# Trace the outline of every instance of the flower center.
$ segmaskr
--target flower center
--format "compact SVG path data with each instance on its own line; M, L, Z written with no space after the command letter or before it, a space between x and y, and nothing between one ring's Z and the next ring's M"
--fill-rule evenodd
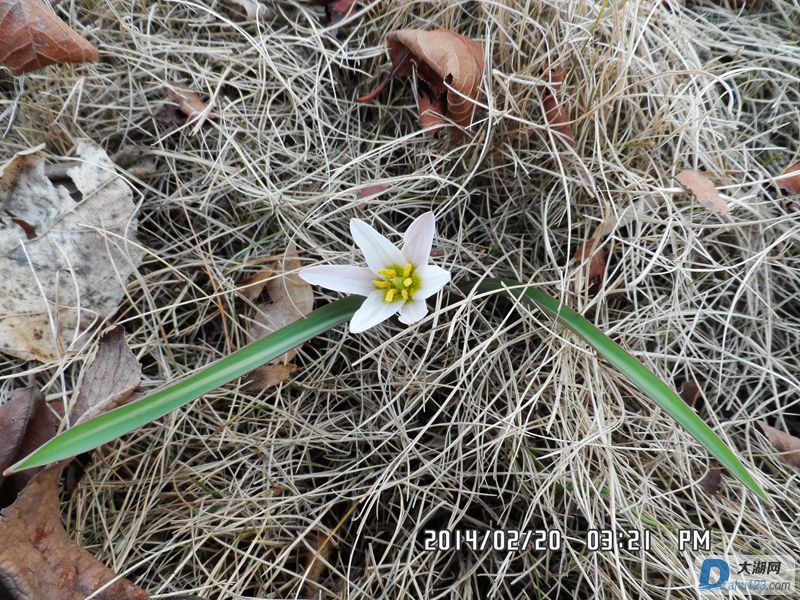
M413 299L413 295L420 289L421 285L419 277L416 273L416 267L411 263L406 263L405 266L393 265L378 271L381 278L373 280L376 289L383 291L383 300L388 303L399 301L409 301Z

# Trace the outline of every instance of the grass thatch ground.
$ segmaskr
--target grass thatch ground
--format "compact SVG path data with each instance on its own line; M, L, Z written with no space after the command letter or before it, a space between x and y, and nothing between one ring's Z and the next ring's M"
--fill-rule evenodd
M438 213L440 262L460 278L489 274L536 282L580 311L674 386L694 378L704 391L698 410L753 469L775 504L766 508L725 475L720 497L706 495L699 483L713 464L694 440L583 345L532 310L483 300L444 305L418 329L391 323L356 337L338 329L303 347L292 383L258 394L232 384L102 450L67 508L67 526L90 551L161 598L187 591L205 598L686 598L695 597L698 559L752 545L774 554L798 554L799 474L780 459L753 425L759 419L797 433L800 386L800 223L796 199L786 198L770 180L800 154L800 6L796 0L764 0L745 10L706 1L672 9L660 1L598 2L381 2L333 35L316 5L279 0L265 23L240 23L224 2L64 0L57 11L102 50L101 64L49 70L15 79L3 74L4 154L45 141L53 155L67 154L79 138L88 137L112 153L125 149L156 159L156 174L137 182L141 238L149 253L119 314L152 388L240 348L252 309L236 288L293 241L307 264L355 259L348 232L348 219L358 215L393 233L426 209ZM484 108L465 143L449 148L420 134L410 83L399 82L368 107L354 103L389 66L383 42L389 30L413 27L450 29L488 43ZM558 529L566 540L563 550L548 552L422 552L422 528ZM574 118L575 148L556 140L543 123L541 66L549 61L569 70L563 90ZM219 120L182 127L166 119L164 85L179 80L205 95ZM654 540L650 552L587 553L581 540L590 527L650 529ZM612 222L607 278L591 288L571 256L602 219ZM681 191L673 176L685 168L708 171L731 203L728 218L712 214ZM69 398L87 354L36 374L51 398ZM674 528L710 529L711 553L677 552ZM325 570L309 567L308 553L330 534ZM28 365L5 359L5 385L19 385ZM390 190L363 201L358 190L379 182Z

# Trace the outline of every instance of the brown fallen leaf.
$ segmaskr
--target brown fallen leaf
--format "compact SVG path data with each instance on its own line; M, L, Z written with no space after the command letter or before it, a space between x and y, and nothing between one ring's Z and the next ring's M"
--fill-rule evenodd
M33 411L37 392L40 396L39 391L31 388L12 390L7 400L0 407L0 472L13 462ZM0 485L2 482L2 476L0 476Z
M42 469L29 480L11 505L0 512L0 596L22 600L44 598L51 600L80 600L88 596L102 600L145 600L150 594L119 577L71 539L61 523L58 480L62 469L69 463L69 459ZM71 415L79 422L130 400L139 381L140 368L127 347L121 329L117 328L101 338L96 356L86 368L76 404ZM12 478L23 476L25 472L13 474ZM17 458L24 456L20 448Z
M42 393L37 388L29 387L12 390L5 404L0 409L0 439L12 439L17 436L14 451L0 460L0 509L11 504L28 482L40 469L34 469L4 477L1 472L7 467L28 454L55 435L58 429L59 419L48 406ZM25 410L27 418L22 429L11 426L2 418L3 408L9 408L16 411Z
M589 258L588 273L589 280L602 278L606 270L606 252L604 248L595 249L599 241L591 237L579 247L574 256L575 261L581 263Z
M471 124L484 68L483 44L450 31L440 29L429 31L406 29L392 32L386 37L392 63L392 69L385 79L370 93L357 99L358 102L367 102L377 97L394 77L409 77L415 69L418 87L417 93L420 115L420 125L425 128L438 125L447 125L449 120L461 127L467 127ZM450 128L450 141L457 141L462 135L460 128ZM449 90L449 86L456 91Z
M762 422L757 422L756 424L774 447L781 453L781 458L794 467L800 468L800 439L790 434L770 426Z
M271 301L257 306L257 312L247 333L250 340L254 341L290 324L307 315L313 310L314 296L311 285L300 279L296 272L301 266L295 246L291 243L286 251L284 260L274 265L270 272L272 277L263 285ZM256 389L265 389L276 385L286 380L297 368L289 362L296 356L298 349L294 348L251 372L249 379L249 387Z
M720 196L711 180L702 173L690 170L683 170L676 177L677 181L708 210L714 213L725 215L728 214L728 205Z
M785 176L794 173L792 177L778 181L779 186L791 194L800 194L800 162L787 168L782 174Z
M566 70L562 68L554 69L549 65L545 65L543 72L543 78L548 84L542 99L546 119L551 129L562 136L570 145L574 145L574 138L571 127L569 114L566 106L564 105L562 97L562 87L566 74Z
M306 561L304 594L308 598L320 597L320 588L319 583L326 570L333 551L333 546L330 542L332 538L320 531L316 531L312 538L313 542L306 555Z
M186 85L179 83L172 83L165 88L165 93L168 98L177 104L177 109L191 121L199 119L205 119L216 120L217 116L212 113L207 113L207 104L202 100L198 94Z
M9 68L14 75L18 75L54 64L71 63L80 63L99 60L99 54L96 48L58 18L42 0L0 0L0 63Z
M290 378L293 373L297 371L297 367L294 363L282 364L268 364L254 370L248 377L248 388L254 390L265 390L277 386Z
M329 0L325 2L325 7L329 22L334 25L338 23L350 14L350 12L356 10L356 5L362 3L358 0Z
M142 180L152 179L158 172L156 158L150 154L150 150L144 147L140 147L132 145L128 145L123 147L111 156L111 160L120 168L124 170L133 177Z
M363 200L381 194L389 189L386 185L378 183L379 184L370 184L359 190L358 195L358 199Z
M711 496L715 496L719 493L722 482L722 467L716 466L718 467L711 467L702 480L701 484L705 492Z
M123 297L128 276L137 268L144 253L135 240L136 225L132 191L102 149L91 144L79 143L77 153L82 161L66 169L66 185L56 184L45 176L43 157L39 147L19 153L0 169L0 271L3 275L3 292L0 296L0 351L27 360L52 361L69 351L79 329L111 314Z
M270 269L259 271L259 272L245 280L240 287L242 296L252 302L256 301L263 291L270 278L273 277L273 273Z
M79 387L79 391L70 414L72 421L85 421L103 412L109 411L130 401L141 381L141 366L127 344L122 327L115 327L104 333L100 340L95 357L85 369Z
M697 400L701 398L701 391L697 383L692 380L685 380L681 385L679 389L679 395L684 401L688 405L693 408L695 407Z
M58 479L62 464L48 467L33 477L14 503L0 513L0 539L4 540L0 548L0 592L4 589L11 597L20 600L46 598L50 600L82 600L112 580L118 580L91 597L103 600L146 600L150 595L125 579L117 579L117 575L71 539L61 523L58 488Z

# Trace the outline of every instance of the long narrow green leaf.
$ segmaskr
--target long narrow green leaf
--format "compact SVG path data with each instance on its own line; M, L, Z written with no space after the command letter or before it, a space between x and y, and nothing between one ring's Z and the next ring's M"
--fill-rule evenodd
M176 409L224 384L233 380L302 343L350 319L363 301L361 297L352 296L338 300L313 312L306 317L248 345L179 382L140 399L100 415L63 432L40 447L32 453L6 470L7 474L47 464L85 452L117 438Z
M6 474L48 464L96 448L164 415L261 365L301 343L350 319L362 301L361 297L347 297L319 309L307 317L249 345L175 384L134 402L101 415L67 430L6 470ZM512 280L484 279L477 284L470 282L461 287L464 291L487 292L505 291L513 295L515 287L521 298L539 307L584 339L631 381L681 424L710 452L738 478L763 500L770 501L736 456L679 396L638 361L580 315L537 289Z
M735 476L765 502L769 502L769 498L737 457L701 418L669 387L637 360L578 313L544 293L530 286L525 286L517 281L500 279L485 279L476 284L472 282L459 287L466 293L473 291L479 293L505 290L513 296L522 298L540 308L586 341L643 392L676 420Z

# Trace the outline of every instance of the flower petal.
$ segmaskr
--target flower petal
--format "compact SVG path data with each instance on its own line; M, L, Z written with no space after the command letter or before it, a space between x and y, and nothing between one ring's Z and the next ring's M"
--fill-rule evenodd
M383 301L383 291L375 291L369 294L369 295L361 306L353 316L350 322L350 331L353 333L360 333L383 322L397 312L400 308L402 301L389 303Z
M409 325L413 324L423 319L428 312L428 308L425 300L415 300L406 303L401 307L399 320L403 323Z
M420 289L414 293L414 300L424 300L435 294L445 286L451 280L451 274L442 268L434 265L426 265L417 269L415 273L419 276L421 285Z
M434 213L430 211L420 216L411 223L404 235L404 244L402 248L402 252L407 261L418 267L427 265L431 250L435 229L435 220Z
M395 265L403 265L405 261L403 254L392 243L364 221L357 219L351 219L350 226L352 237L361 250L370 269L375 273L382 269Z
M369 269L362 267L339 265L322 265L305 268L298 272L298 276L308 283L336 291L366 296L376 290L373 283L374 275Z

